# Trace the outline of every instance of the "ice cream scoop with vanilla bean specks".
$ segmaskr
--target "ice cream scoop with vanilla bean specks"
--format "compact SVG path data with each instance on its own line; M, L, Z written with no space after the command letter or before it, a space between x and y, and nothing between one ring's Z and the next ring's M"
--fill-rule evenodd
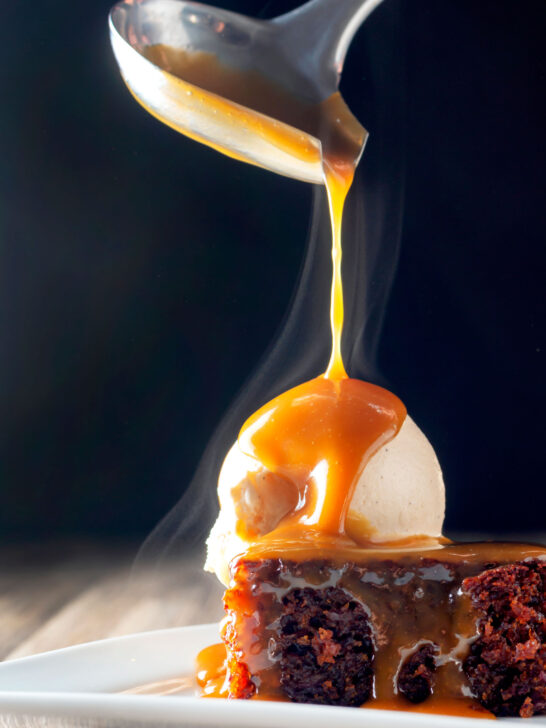
M407 416L396 436L376 452L359 475L350 501L346 522L346 532L356 543L370 547L384 545L417 537L440 538L445 508L445 490L440 466L433 448L427 438L411 418ZM220 512L208 539L206 569L215 573L224 584L229 584L229 564L232 559L245 551L250 543L272 532L298 505L297 490L284 476L270 472L259 462L241 450L239 442L235 442L225 458L218 481Z

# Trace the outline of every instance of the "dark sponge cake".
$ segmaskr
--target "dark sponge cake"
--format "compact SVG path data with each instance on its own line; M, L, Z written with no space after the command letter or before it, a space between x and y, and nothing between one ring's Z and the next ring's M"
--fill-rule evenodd
M546 562L530 562L502 566L485 571L477 576L465 579L462 586L470 596L478 616L477 623L480 637L470 646L470 652L464 663L464 669L473 692L481 703L497 716L518 716L525 717L546 713Z
M229 696L235 698L253 697L347 706L409 707L413 704L438 704L438 712L442 712L442 701L466 701L500 716L526 716L546 714L546 571L545 550L506 545L499 553L491 544L464 546L449 545L436 552L398 554L396 559L367 556L358 562L335 562L325 559L301 562L278 558L252 560L242 556L232 569L232 583L225 595L226 618L222 634L227 647ZM514 554L522 557L519 561L501 563Z
M435 655L436 651L434 644L428 643L418 648L408 657L401 664L397 678L397 687L400 694L412 703L418 704L424 701L432 695L434 678L437 667Z
M360 602L348 598L347 592L335 587L320 589L306 587L292 589L282 598L283 614L280 619L279 637L274 654L279 655L280 684L286 695L293 701L354 706L361 705L371 697L373 688L373 673L372 664L374 653L371 628L368 616Z

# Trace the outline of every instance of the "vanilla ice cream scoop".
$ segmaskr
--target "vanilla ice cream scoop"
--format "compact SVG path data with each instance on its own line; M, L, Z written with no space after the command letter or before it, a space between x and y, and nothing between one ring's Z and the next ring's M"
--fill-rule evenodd
M397 435L374 454L360 475L351 498L346 524L346 532L355 542L364 544L392 542L417 536L440 537L444 518L445 504L445 490L440 466L434 450L426 437L408 415ZM276 528L283 518L297 507L299 494L297 488L288 479L267 470L255 459L244 454L236 441L226 456L219 477L218 489L220 513L207 541L208 552L205 568L215 573L225 585L229 583L229 564L232 559L245 551L250 543Z

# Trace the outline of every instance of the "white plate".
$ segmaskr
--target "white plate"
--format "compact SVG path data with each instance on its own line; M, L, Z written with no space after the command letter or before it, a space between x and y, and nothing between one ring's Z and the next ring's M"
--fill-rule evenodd
M97 726L167 726L217 728L299 728L303 725L324 728L342 725L346 728L469 728L485 725L481 720L420 714L286 703L208 699L187 696L126 695L118 692L141 685L193 674L195 654L202 648L218 640L218 624L211 624L150 632L85 644L0 664L0 726L58 725ZM505 720L502 726L530 725L529 721ZM531 719L532 724L546 726L545 719Z

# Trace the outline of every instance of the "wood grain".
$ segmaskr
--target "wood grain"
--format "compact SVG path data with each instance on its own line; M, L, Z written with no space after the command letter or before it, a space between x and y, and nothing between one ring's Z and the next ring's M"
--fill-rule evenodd
M134 549L122 546L78 545L65 544L41 554L31 549L30 556L20 553L2 554L0 569L0 659L11 659L93 640L143 631L215 621L222 618L222 587L212 575L202 571L202 554L193 554L157 568L150 566L132 570Z

